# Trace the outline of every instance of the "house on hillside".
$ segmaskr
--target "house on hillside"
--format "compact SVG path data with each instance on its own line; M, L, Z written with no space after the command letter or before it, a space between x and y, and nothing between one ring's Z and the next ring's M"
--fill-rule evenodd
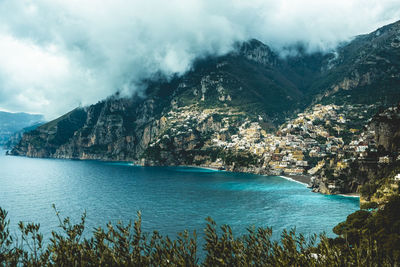
M383 164L387 164L391 163L391 158L388 156L382 156L384 157L379 157L379 159L378 163Z

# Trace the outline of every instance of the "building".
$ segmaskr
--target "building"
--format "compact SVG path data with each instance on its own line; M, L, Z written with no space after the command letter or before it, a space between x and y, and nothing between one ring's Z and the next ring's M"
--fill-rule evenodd
M382 156L384 157L379 157L379 161L378 162L382 164L388 164L392 161L391 160L389 156Z

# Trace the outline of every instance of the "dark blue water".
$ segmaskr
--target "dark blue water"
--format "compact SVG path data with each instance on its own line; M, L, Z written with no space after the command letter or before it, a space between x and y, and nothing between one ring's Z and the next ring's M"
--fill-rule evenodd
M247 225L272 226L276 238L283 229L296 227L298 232L306 234L325 232L333 236L331 229L338 223L344 220L348 214L358 209L358 199L335 196L328 196L313 193L303 185L277 177L270 177L247 174L220 172L194 168L154 167L137 167L121 164L99 162L43 159L33 159L21 157L0 156L0 206L8 211L14 229L19 221L32 221L41 223L42 232L47 236L52 229L56 229L58 222L51 205L55 204L62 214L70 216L73 220L78 221L83 211L87 211L87 230L109 221L113 222L134 220L138 210L142 210L143 226L146 231L159 230L161 234L175 237L177 232L187 229L202 232L205 226L205 218L210 215L219 225L230 224L236 234L245 233Z

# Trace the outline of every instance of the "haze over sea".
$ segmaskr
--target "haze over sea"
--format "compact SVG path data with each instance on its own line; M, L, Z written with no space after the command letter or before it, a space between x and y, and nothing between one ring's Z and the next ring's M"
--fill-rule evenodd
M135 220L137 210L142 210L143 227L145 231L158 230L161 234L175 237L177 232L185 230L196 230L201 236L205 225L205 217L210 216L220 225L229 223L236 235L246 233L246 227L252 225L273 227L275 238L279 237L282 229L296 227L297 232L307 234L324 232L333 237L332 229L336 224L344 220L347 215L358 209L358 198L350 198L339 196L330 196L313 193L304 185L286 180L280 177L224 172L197 168L179 167L138 167L123 163L110 163L104 162L44 159L4 156L4 151L0 151L0 207L8 211L13 231L15 231L18 221L33 221L41 224L41 230L47 238L51 231L57 228L58 220L52 207L54 203L62 215L70 216L76 223L86 209L87 214L87 234L96 226L104 226L107 221L113 222Z

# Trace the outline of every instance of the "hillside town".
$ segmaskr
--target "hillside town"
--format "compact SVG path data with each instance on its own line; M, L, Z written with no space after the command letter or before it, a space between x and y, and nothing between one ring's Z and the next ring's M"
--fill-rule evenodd
M248 150L262 158L264 168L268 169L271 174L278 175L299 175L306 174L315 175L325 164L325 158L329 156L336 155L344 160L337 162L337 169L347 168L347 161L345 158L345 154L356 152L365 153L368 148L374 149L374 145L370 135L366 136L362 135L360 140L351 140L361 132L362 128L348 128L349 120L363 120L365 116L361 115L365 107L361 106L340 106L332 105L316 105L311 109L297 115L295 119L287 121L276 133L268 133L262 129L259 122L251 122L248 120L239 127L237 134L231 136L231 140L225 140L220 137L227 127L221 129L219 134L212 140L216 146L226 149L241 150ZM343 140L342 135L348 136L347 140Z
M376 105L336 105L332 104L326 105L317 104L301 113L297 114L295 118L289 119L276 131L267 132L262 126L264 119L260 116L253 118L246 117L243 113L229 108L213 109L199 109L195 107L182 107L170 111L159 120L167 129L161 137L149 146L153 147L159 144L162 149L164 140L176 140L183 136L187 142L197 139L196 132L208 132L210 137L205 143L204 147L234 152L249 152L257 157L259 165L263 172L274 175L317 175L328 163L336 172L346 168L350 159L357 157L366 157L368 152L376 150L373 131L365 131L365 126L370 116L365 110L372 111L376 109ZM215 168L224 169L226 164L222 158L217 158L213 162L208 161L208 165ZM391 160L383 157L378 160L383 163Z

